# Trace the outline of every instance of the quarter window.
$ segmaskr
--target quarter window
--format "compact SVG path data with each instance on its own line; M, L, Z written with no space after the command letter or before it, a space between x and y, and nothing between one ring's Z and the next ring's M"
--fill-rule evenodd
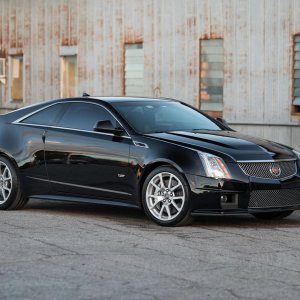
M22 119L22 123L33 124L50 126L56 124L59 118L63 113L68 104L56 104L54 105L49 107L34 114L23 120Z
M210 39L208 40L201 40L200 43L200 96L200 109L207 111L223 111L223 104L224 62L224 58L223 39Z
M117 125L117 123L113 116L105 109L98 105L82 103L72 103L67 110L58 124L59 127L78 129L82 130L93 131L94 127L98 121L105 120L110 120L115 128Z
M125 44L125 70L124 74L125 90L125 95L136 96L142 96L144 93L144 52L142 43L136 43L134 44Z

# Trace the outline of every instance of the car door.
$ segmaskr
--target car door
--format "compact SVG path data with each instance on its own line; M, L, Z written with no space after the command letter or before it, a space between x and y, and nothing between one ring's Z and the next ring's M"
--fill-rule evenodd
M119 136L108 133L95 132L93 129L97 122L103 120L110 120L114 126L120 125L115 118L106 108L98 104L77 101L68 103L68 108L55 127L49 128L46 134L45 141L45 160L49 178L54 193L105 199L129 200L132 193L132 187L127 183L128 171L129 145L132 139L125 133Z
M17 160L20 161L20 171L24 179L24 189L30 191L31 194L50 193L50 188L47 171L45 166L44 153L44 142L45 132L58 121L58 119L62 116L64 107L54 104L48 106L29 114L14 122L14 126L18 126L18 135L14 138L20 142L20 149L14 154Z

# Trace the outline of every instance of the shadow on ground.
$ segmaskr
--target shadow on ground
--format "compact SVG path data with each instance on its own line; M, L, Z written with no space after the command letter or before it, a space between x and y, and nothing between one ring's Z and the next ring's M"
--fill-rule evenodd
M30 200L24 210L37 211L42 214L44 213L72 215L73 216L93 218L99 220L99 218L114 220L125 225L157 226L150 221L142 210L123 207L112 206L81 203L74 203L54 201L46 201ZM264 227L262 228L295 227L300 227L300 212L295 211L292 215L285 219L281 220L260 220L250 215L230 216L209 216L205 215L196 217L194 222L188 227L194 227L194 228L203 226L208 227L213 227L218 226L224 228L224 227L228 228L232 227L257 228Z

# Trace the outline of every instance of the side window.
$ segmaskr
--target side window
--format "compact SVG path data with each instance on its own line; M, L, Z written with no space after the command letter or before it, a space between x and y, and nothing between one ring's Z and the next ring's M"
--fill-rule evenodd
M22 119L22 123L32 124L43 125L49 125L47 126L55 125L61 115L62 115L68 104L56 104L36 113L23 120Z
M110 120L116 128L117 122L113 116L105 109L97 105L84 103L72 103L67 110L58 124L59 127L71 128L83 130L93 131L94 126L98 121L105 120Z

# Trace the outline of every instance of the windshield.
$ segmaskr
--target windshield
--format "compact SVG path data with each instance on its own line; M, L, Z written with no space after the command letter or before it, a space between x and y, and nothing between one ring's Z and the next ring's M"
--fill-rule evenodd
M121 115L137 132L144 133L151 133L173 131L211 130L223 130L218 125L199 112L179 102L165 101L133 101L131 102L118 102L112 103L113 106Z

